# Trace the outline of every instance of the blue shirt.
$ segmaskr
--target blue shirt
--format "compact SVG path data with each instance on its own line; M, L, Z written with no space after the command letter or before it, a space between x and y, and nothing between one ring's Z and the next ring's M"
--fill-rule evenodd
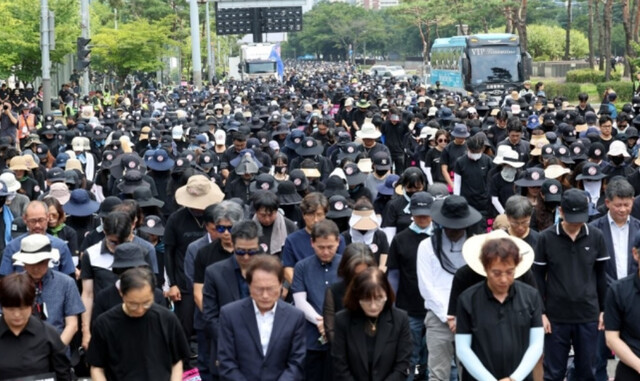
M67 245L64 241L49 234L46 234L51 241L52 248L58 249L60 253L60 257L59 261L51 261L49 266L53 265L52 268L66 274L70 275L75 273L75 266L73 262L71 253ZM22 266L14 266L12 258L14 254L20 251L21 240L29 234L25 233L9 242L5 248L0 265L0 275L5 276L23 270Z
M303 228L287 236L282 252L282 262L284 267L294 267L300 261L308 257L315 256L315 253L311 245L311 235ZM346 245L343 236L340 234L340 239L339 246L337 250L337 255L342 255Z
M341 259L341 255L336 254L330 263L322 263L315 254L311 257L305 258L296 264L294 270L294 276L291 288L292 295L298 292L306 292L308 301L318 314L322 315L326 290L334 283L338 281L337 270ZM327 350L329 346L320 344L317 339L320 337L317 326L307 321L305 329L308 350Z
M47 318L46 322L52 325L61 333L65 327L65 317L78 315L85 312L85 308L76 285L74 279L60 272L50 269L42 279L42 300L45 304L45 309Z
M238 289L240 293L240 299L246 298L250 296L249 288L246 279L242 276L242 272L236 259L235 255L233 255L231 260L234 266L236 280L238 285Z

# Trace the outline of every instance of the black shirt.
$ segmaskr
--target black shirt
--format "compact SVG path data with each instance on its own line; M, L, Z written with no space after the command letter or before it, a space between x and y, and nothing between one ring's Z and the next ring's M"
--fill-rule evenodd
M608 291L605 304L604 322L607 331L618 331L622 340L627 344L636 356L640 356L640 326L638 323L640 320L640 279L637 272L611 284Z
M545 312L550 321L562 323L582 323L598 321L599 315L604 309L604 300L606 293L606 267L609 256L602 232L598 229L584 224L574 242L564 231L560 222L541 232L536 246L533 270L536 277L536 282L544 301Z
M188 208L181 208L172 214L167 221L164 238L165 246L165 265L168 278L171 286L178 285L182 293L187 292L186 281L186 277L184 271L184 261L188 245L197 239L202 237L204 230L203 223L200 218L196 219L192 214Z
M486 277L475 272L468 265L464 265L456 271L452 284L447 314L454 317L456 314L458 299L462 293L474 285L475 285L486 280ZM530 269L517 279L517 280L536 288L537 288L535 277L532 271Z
M425 166L431 169L431 175L434 182L446 183L440 167L441 159L442 152L435 148L430 148L426 153L424 158Z
M515 281L509 289L508 296L502 303L497 300L485 281L473 286L460 295L458 303L456 318L456 334L472 334L472 341L471 348L488 371L498 379L510 376L518 367L529 345L530 329L534 327L542 327L542 303L536 289L519 281ZM465 373L462 381L476 379ZM533 376L529 375L525 380L531 380Z
M172 366L190 355L190 350L182 328L175 314L167 309L154 303L149 310L141 317L137 318L130 317L124 313L122 305L117 305L97 318L92 333L91 342L86 356L88 364L105 369L106 378L111 381L126 380L169 380Z
M273 230L275 223L269 226L265 226L261 224L262 230L262 234L259 238L259 243L264 253L271 254L271 238ZM286 234L288 235L298 230L296 223L286 217L282 216L284 220L286 230ZM272 254L276 255L281 258L281 250ZM283 244L284 247L284 241Z
M381 131L385 136L385 144L389 149L391 153L395 155L404 153L403 141L405 134L409 132L407 124L402 121L400 121L394 124L390 121L385 121L381 127Z
M4 379L17 378L54 372L58 381L71 380L69 360L66 355L66 347L62 342L59 334L55 328L32 315L25 327L17 337L9 328L3 318L0 318L0 371L0 378Z
M390 270L399 270L399 280L396 298L396 306L401 309L406 310L409 316L425 317L426 313L424 306L424 301L419 291L417 272L417 252L419 244L430 236L427 234L419 234L410 229L406 229L395 235L390 245L387 265Z
M382 223L381 227L396 227L396 234L406 229L412 222L412 218L411 214L404 211L408 204L408 202L404 196L398 196L387 203L382 214Z
M492 166L492 161L487 155L482 154L481 158L475 162L466 155L459 158L454 165L454 172L461 177L460 195L466 198L470 205L487 217L489 209L489 196L488 173Z
M91 317L92 326L95 324L97 317L117 305L121 305L123 301L118 289L115 284L104 289L94 297L94 302L92 312L92 319ZM158 288L154 288L154 302L165 307L167 304L162 291Z
M214 263L221 261L230 257L233 253L225 250L220 240L216 238L216 240L199 249L194 260L194 283L204 284L205 274L206 267Z
M389 246L388 241L386 235L383 231L378 229L374 233L372 243L368 246L371 250L377 263L380 263L380 254L389 254ZM353 242L352 237L348 230L342 233L345 242L345 246L347 246Z
M489 191L490 197L497 197L501 205L502 205L504 209L507 199L515 194L515 186L514 182L508 182L503 179L500 171L495 171L495 173L491 176L491 180L489 186Z
M458 158L462 157L467 151L466 141L464 144L460 145L455 144L452 140L444 149L440 157L440 172L442 172L442 165L447 165L448 171L452 173L455 164Z

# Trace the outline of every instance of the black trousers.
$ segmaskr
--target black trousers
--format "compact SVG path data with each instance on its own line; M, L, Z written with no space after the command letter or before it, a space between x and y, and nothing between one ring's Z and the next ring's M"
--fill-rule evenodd
M175 312L182 326L186 336L187 340L191 341L191 339L194 334L193 324L195 307L195 303L194 298L192 293L188 293L181 290L181 295L182 299L180 301L174 302L174 306Z
M615 374L615 381L640 381L640 374L633 369L626 365L620 361L617 366Z
M305 361L305 381L329 381L333 379L331 363L331 356L329 350L320 351L316 350L307 350Z

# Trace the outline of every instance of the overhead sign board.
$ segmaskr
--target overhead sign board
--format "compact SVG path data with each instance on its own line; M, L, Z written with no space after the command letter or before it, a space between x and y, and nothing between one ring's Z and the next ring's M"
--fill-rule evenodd
M306 6L306 0L218 0L216 2L218 9L230 9L253 8L268 8L287 7L291 7Z
M296 32L302 30L302 7L297 7L285 7L222 9L218 8L216 12L216 31L218 35L241 34L246 34L256 32L253 28L255 24L259 25L259 33L289 32Z

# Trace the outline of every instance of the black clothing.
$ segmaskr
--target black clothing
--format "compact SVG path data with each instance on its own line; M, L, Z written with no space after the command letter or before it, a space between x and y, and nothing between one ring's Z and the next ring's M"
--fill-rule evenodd
M386 235L382 230L379 229L374 232L373 240L371 244L367 245L371 250L377 263L380 263L380 254L389 254L389 246ZM352 243L352 238L348 229L342 233L345 243L345 247Z
M115 284L104 289L94 297L94 303L93 305L91 323L92 321L92 328L98 317L103 313L118 305L121 305L123 301L118 289ZM164 307L167 307L167 301L164 297L162 290L158 288L154 288L154 302Z
M185 336L177 318L171 311L154 303L149 310L141 317L137 318L130 317L125 314L121 305L117 305L97 318L92 333L91 343L87 352L87 362L93 366L103 368L108 380L166 380L170 378L172 366L183 359L188 358L191 353Z
M640 278L637 272L626 277L611 284L608 291L605 304L604 316L605 326L607 331L619 331L621 340L626 343L636 356L640 356L640 327L638 324L640 317Z
M442 152L435 148L430 148L426 153L424 158L425 166L431 169L431 174L433 182L446 183L446 181L442 173L440 163L441 165L441 158Z
M506 128L501 128L496 125L494 125L487 130L487 137L491 143L493 147L497 147L500 142L507 138L508 134L506 126L504 127Z
M448 171L452 172L457 159L465 155L467 151L467 147L466 142L462 145L457 145L452 141L444 148L441 154L440 159L440 170L442 173L442 165L447 165ZM453 177L451 179L453 182Z
M489 215L490 198L489 196L488 173L493 164L489 156L482 154L481 158L477 161L471 159L466 155L459 158L454 165L454 172L461 177L460 195L464 197L468 201L469 205L473 207L485 217Z
M497 378L501 379L510 375L514 372L520 363L529 345L530 329L534 327L542 327L542 303L536 289L516 280L509 289L508 295L504 302L499 302L495 297L485 281L473 286L460 295L458 303L456 318L456 334L469 334L473 335L471 348L488 371ZM465 373L462 380L476 380L470 375ZM529 375L525 380L531 380L533 376Z
M461 294L463 294L466 290L475 285L486 280L486 277L475 272L468 265L464 265L456 271L452 284L447 314L451 316L455 316L457 310L458 300ZM517 280L529 285L534 288L537 288L535 277L532 271L529 270L520 277Z
M404 196L399 196L389 201L386 206L382 214L382 222L381 227L396 227L396 234L406 229L413 222L411 214L405 212L405 208L407 207L408 203Z
M204 231L204 227L198 223L196 219L188 208L181 208L170 216L167 222L164 236L165 250L165 265L168 278L171 286L176 285L179 287L181 292L186 292L187 288L186 277L184 271L184 261L188 245L197 239L202 237Z
M423 317L427 314L424 305L424 301L419 290L417 274L417 252L419 244L430 236L427 234L417 233L410 229L406 229L401 232L396 234L390 245L387 265L389 270L399 270L399 276L398 288L396 298L396 306L401 309L405 310L411 316Z
M261 224L262 230L262 234L259 238L259 243L264 253L271 254L271 247L270 247L274 224L269 226L265 226ZM298 230L296 223L286 217L282 216L284 219L286 231L287 236L292 233ZM272 254L277 255L281 258L281 251Z
M535 251L535 257L533 270L536 277L536 282L545 303L545 313L552 322L563 323L584 323L598 321L599 313L603 311L607 284L606 277L606 267L609 256L602 233L599 229L584 224L574 242L562 228L562 224L558 223L541 232Z
M225 199L240 198L246 205L251 195L251 193L249 189L250 183L248 183L241 177L237 177L225 187Z
M224 249L220 240L216 238L216 240L199 249L194 260L194 283L204 284L205 275L205 271L208 266L228 258L233 254L233 252L229 252Z
M501 174L498 170L497 173L493 174L489 183L489 194L490 198L494 197L498 197L500 204L504 207L508 198L515 194L515 186L514 182L508 182L503 179Z
M17 337L9 328L3 318L0 318L0 363L0 377L4 379L17 378L54 372L58 381L66 381L71 379L69 360L66 355L66 347L60 339L60 335L54 327L32 315L25 327Z
M371 158L378 152L384 152L391 156L391 154L387 146L377 142L373 147L369 148L368 148L363 145L362 148L363 152L366 153L367 157Z
M402 121L400 121L395 124L388 120L383 123L381 127L381 131L385 136L385 144L389 149L392 154L400 154L404 153L403 141L404 137L409 131L408 127L406 123Z

